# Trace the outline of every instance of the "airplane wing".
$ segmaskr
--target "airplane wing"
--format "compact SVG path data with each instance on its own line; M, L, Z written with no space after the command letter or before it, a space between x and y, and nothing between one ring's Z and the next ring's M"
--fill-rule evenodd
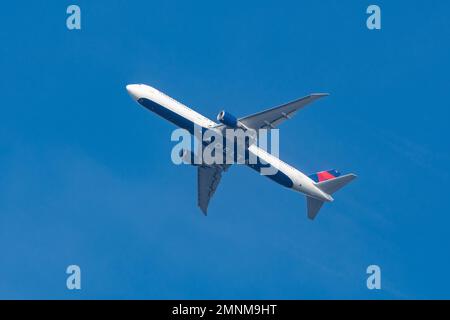
M209 202L211 198L214 194L219 184L221 178L222 172L228 169L229 165L216 165L212 166L198 166L198 205L204 214L206 215Z
M261 128L274 128L285 120L290 119L297 111L305 106L310 103L320 98L329 95L325 93L317 93L315 94L311 94L302 98L296 100L274 108L270 109L248 116L238 119L242 123L249 128L257 130Z

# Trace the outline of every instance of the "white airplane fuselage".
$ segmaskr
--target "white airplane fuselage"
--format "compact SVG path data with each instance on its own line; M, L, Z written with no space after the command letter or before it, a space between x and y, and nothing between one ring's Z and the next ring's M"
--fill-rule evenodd
M213 129L218 124L170 97L154 88L143 84L131 84L126 86L128 92L139 104L174 124L179 127L187 130L193 135L194 125L207 129ZM317 187L315 182L305 174L284 162L273 155L260 148L255 144L251 144L248 149L260 159L277 169L277 172L273 175L267 175L267 177L280 184L295 191L297 191L321 201L328 202L333 201L332 197ZM260 172L261 167L256 165L247 164L250 168Z

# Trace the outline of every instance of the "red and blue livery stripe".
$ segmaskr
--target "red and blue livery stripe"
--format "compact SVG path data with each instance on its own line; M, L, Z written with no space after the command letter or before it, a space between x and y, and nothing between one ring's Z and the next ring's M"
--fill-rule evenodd
M309 178L316 182L316 183L332 179L340 176L341 174L341 173L334 169L331 170L323 171L315 173L311 175L309 175Z

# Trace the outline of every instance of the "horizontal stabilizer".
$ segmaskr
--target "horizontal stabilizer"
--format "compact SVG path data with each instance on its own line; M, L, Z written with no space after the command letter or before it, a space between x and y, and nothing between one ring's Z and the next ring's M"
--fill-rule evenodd
M316 183L316 186L321 190L327 194L330 195L337 191L346 185L351 181L356 178L356 174L347 174L342 176L338 173L339 176L329 178L320 182ZM316 217L324 202L315 198L307 196L307 210L308 216L312 221ZM322 171L325 172L330 172L328 171ZM336 173L338 172L334 170Z
M356 178L356 175L351 173L352 174L348 174L334 178L320 182L316 184L317 187L328 194L332 194L337 191L343 187L351 181Z
M324 181L335 178L341 175L341 173L334 169L332 170L330 170L318 172L311 175L309 175L309 178L316 182L316 183Z

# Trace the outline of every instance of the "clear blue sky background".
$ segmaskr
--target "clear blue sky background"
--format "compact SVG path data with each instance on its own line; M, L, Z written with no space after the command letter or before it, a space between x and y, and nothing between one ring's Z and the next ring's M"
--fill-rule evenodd
M0 79L1 101L0 132L0 298L400 298L450 298L449 167L450 9L448 1L419 2L375 1L382 9L382 31L370 31L365 27L367 1L218 2L76 1L82 11L82 31L68 31L65 24L68 2L24 3L2 2L0 24ZM317 91L332 94L299 113L294 119L281 125L281 158L307 173L330 168L357 173L360 178L336 195L336 202L325 206L314 223L306 218L304 196L285 189L245 167L236 165L226 173L211 203L208 218L202 215L196 205L196 169L170 163L172 125L133 103L124 88L127 83L148 83L213 119L222 108L240 117ZM366 287L366 266L377 263L382 269L382 291L369 291ZM66 290L66 266L76 264L82 268L82 290L77 292Z

